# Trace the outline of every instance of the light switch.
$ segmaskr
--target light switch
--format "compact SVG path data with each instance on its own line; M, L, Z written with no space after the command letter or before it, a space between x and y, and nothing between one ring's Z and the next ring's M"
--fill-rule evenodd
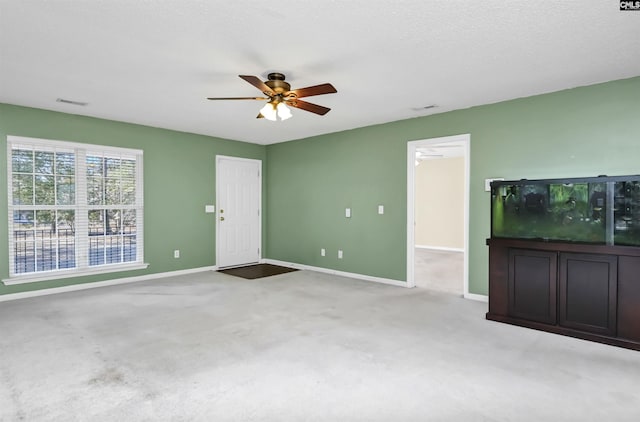
M345 211L345 216L346 218L350 218L351 216L351 210L350 208L346 208Z
M214 213L215 211L215 205L205 205L205 213Z
M378 205L378 214L383 215L384 213L384 205Z
M490 183L493 181L502 181L505 179L503 178L488 178L490 179L485 179L485 191L489 192L491 189Z

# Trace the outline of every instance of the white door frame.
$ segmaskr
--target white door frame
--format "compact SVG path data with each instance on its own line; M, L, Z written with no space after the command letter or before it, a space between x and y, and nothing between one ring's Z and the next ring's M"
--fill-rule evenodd
M252 162L257 164L259 173L258 178L259 187L258 188L258 213L259 213L257 234L258 238L258 262L262 262L262 187L262 161L257 159L252 159L230 156L216 155L216 168L215 172L216 176L216 213L215 211L216 221L215 228L216 232L215 239L216 243L215 247L216 263L216 267L220 268L219 244L220 246L220 215L219 211L220 197L219 199L220 185L219 164L220 160L229 160L243 162Z
M464 260L463 278L464 288L463 293L465 298L470 298L469 291L469 217L470 171L470 134L463 134L458 135L411 141L407 142L407 266L406 270L407 278L407 287L415 287L415 172L415 164L417 147L427 147L434 144L441 144L451 142L462 142L465 150L464 177Z

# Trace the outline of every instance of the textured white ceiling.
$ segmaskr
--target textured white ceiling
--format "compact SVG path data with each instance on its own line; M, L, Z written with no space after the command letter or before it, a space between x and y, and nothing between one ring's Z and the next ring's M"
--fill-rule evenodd
M105 118L262 144L268 144L505 100L640 75L640 12L622 12L618 0L544 1L518 0L352 0L348 1L288 0L269 1L229 0L201 1L189 0L0 0L0 102ZM283 71L294 88L331 82L339 93L305 99L333 109L324 117L294 109L294 118L281 123L254 119L262 103L255 101L206 101L207 96L255 96L261 93L236 75L247 74L265 78L270 71ZM58 97L89 103L85 108L56 102ZM426 111L422 107L433 104L439 107Z

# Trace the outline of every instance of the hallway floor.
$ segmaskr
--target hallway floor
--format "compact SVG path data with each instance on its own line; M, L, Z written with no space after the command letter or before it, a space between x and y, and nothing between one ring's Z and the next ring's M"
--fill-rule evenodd
M415 279L416 287L423 288L460 295L461 297L464 289L463 280L464 252L449 251L421 248L415 248Z

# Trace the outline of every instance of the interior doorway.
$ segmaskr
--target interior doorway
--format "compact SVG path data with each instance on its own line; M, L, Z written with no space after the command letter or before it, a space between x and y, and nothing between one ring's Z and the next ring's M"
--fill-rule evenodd
M407 283L409 287L424 287L468 296L468 236L469 206L469 150L470 134L412 141L407 144Z

